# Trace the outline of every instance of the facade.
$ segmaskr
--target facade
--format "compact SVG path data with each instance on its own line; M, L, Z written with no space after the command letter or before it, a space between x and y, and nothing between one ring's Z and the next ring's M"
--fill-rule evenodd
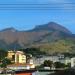
M71 59L71 67L75 67L75 57L74 57L72 58Z
M15 62L15 52L13 51L8 51L8 53L7 58L11 60L11 62Z
M71 58L67 57L65 59L63 55L53 56L43 56L38 58L32 57L32 55L31 54L27 55L23 54L25 53L21 51L14 51L16 52L12 51L8 51L8 55L7 58L11 60L14 64L12 65L10 65L6 68L13 69L17 69L15 70L20 69L28 69L35 68L35 66L43 64L43 63L45 60L49 60L55 62L60 62L65 64L66 65L71 64L71 67L75 67L75 57ZM34 66L34 64L35 64L35 65Z
M60 55L56 56L54 55L52 56L44 56L37 58L33 57L33 61L36 66L39 65L43 64L45 60L49 60L54 62L58 62L65 63L65 60L64 55Z
M40 58L33 58L34 63L36 66L39 65L44 64L42 63L46 60L50 60L54 62L55 62L59 61L59 57L57 56L44 56Z
M20 70L20 69L26 69L27 70L27 69L29 70L29 69L34 69L35 68L35 65L33 64L33 59L32 59L32 56L30 55L28 56L28 59L27 59L27 56L24 54L24 52L21 51L15 51L15 52L14 51L8 51L8 56L7 57L8 59L13 60L14 62L13 64L7 66L8 69L12 69L12 70ZM27 61L28 60L28 61Z
M12 59L12 57L16 54L12 51L8 51L8 53L7 57L10 59Z
M71 64L71 58L67 57L65 59L65 63L67 66L70 62Z
M15 54L15 63L26 63L26 55L23 55L25 54L21 51L17 51Z
M7 58L11 60L12 62L17 63L26 63L26 55L21 51L15 51L17 52L12 51L8 51L8 53Z
M65 63L66 65L71 64L71 68L74 68L75 66L75 57L69 58L68 57L65 59Z

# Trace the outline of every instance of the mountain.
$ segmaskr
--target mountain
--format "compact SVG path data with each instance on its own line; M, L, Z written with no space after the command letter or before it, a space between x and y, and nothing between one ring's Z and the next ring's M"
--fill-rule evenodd
M70 31L61 25L58 24L54 22L49 22L48 24L40 25L35 27L32 31L38 31L42 30L53 31L57 31L67 33L72 33Z
M75 36L66 28L61 25L54 22L50 22L48 23L43 25L39 25L32 29L27 31L19 31L13 28L7 28L0 31L0 48L9 49L16 49L14 48L18 49L21 48L34 47L38 47L42 48L48 45L51 45L51 43L54 43L58 41L59 43L61 39L62 40L65 40L63 39L74 41L75 40ZM48 48L47 46L46 49Z
M11 27L12 28L7 28L0 31L2 32L6 31L5 32L7 31L8 32L12 31L10 32L16 32L17 30L15 28Z

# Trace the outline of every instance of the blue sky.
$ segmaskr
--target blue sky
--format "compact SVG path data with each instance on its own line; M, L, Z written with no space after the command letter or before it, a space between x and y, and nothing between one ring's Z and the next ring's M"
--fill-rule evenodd
M72 33L75 33L75 0L0 0L0 31L1 29L8 28L8 27L13 27L19 30L28 30L28 29L31 29L34 28L37 25L45 24L45 23L51 22L51 21L57 22L58 23L64 26L73 32ZM34 8L34 7L40 7L41 9L39 9L37 10L37 8L35 8L36 10L25 10L25 9L21 10L19 8L21 8L22 9L22 7L31 7L31 9L32 9L32 6ZM8 7L8 9L9 9L9 7L17 7L18 8L18 10L13 10L10 8L10 10L7 10L7 7ZM3 4L15 4L15 5L3 5ZM25 5L25 4L37 4L37 5ZM38 4L48 4L48 5L38 5ZM24 5L16 5L16 4L24 4ZM2 8L2 7L6 7L6 8ZM45 10L45 8L48 10ZM3 10L4 9L4 10Z

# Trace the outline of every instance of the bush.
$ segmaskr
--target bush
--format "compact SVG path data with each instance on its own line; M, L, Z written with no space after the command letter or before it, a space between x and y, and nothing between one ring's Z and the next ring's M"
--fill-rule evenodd
M63 63L57 62L54 63L55 68L65 68L67 66Z

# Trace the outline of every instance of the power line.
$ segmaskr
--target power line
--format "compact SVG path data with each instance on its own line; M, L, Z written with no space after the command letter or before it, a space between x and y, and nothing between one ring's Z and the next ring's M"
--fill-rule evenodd
M54 9L52 10L56 9L60 10L58 9L62 10L60 9L69 10L75 10L74 6L73 8L69 7L69 8L57 7L52 7L46 6L48 7L42 6L44 7L38 6L35 7L29 6L24 7L26 6L21 7L19 6L20 7L13 6L15 7L10 6L12 7L9 7L5 6L7 7L3 6L4 7L0 7L0 9Z
M64 10L62 9L67 10L75 10L75 5L74 7L75 3L55 3L56 5L55 6L51 4L0 4L0 10ZM60 6L62 4L72 4L72 7L64 8ZM58 6L58 4L59 4L59 5Z
M44 5L57 4L75 4L75 3L7 3L3 4L1 3L0 5Z

